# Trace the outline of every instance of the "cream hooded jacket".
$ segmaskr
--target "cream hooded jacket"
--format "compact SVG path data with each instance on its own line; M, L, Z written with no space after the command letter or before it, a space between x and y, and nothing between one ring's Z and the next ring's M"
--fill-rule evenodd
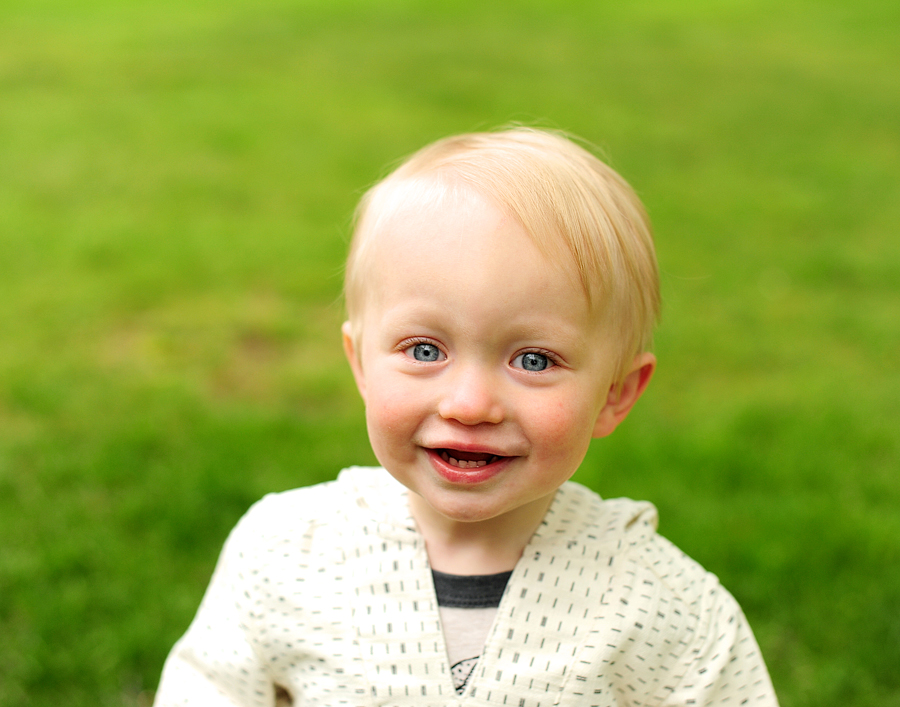
M255 505L232 531L196 617L167 660L155 704L159 707L174 705L272 707L277 686L292 696L295 705L399 705L422 707L445 705L545 707L552 705L638 706L715 705L769 707L778 704L756 642L738 604L713 576L656 533L657 514L653 505L623 499L605 500L574 482L564 484L511 576L481 658L464 694L457 696L452 683L424 541L409 514L406 490L381 468L354 468L343 471L336 481L269 496Z

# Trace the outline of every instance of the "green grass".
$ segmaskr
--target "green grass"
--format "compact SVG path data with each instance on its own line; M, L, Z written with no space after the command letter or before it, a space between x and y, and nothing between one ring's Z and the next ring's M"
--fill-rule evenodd
M8 1L0 9L0 629L0 705L147 705L166 654L192 617L225 536L246 507L264 493L332 478L343 465L371 462L360 404L340 353L340 272L350 214L360 193L391 161L442 135L518 121L565 128L597 144L641 193L655 222L666 306L656 342L660 371L632 418L613 437L594 446L577 478L605 494L648 498L660 506L662 532L719 575L746 609L785 707L900 707L900 242L900 48L900 5L884 1L741 1L429 3L230 0L220 2Z

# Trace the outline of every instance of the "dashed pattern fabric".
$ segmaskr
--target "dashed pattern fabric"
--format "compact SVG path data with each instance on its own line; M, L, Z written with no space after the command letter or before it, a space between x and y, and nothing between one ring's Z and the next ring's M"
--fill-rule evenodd
M276 687L290 693L295 705L456 705L534 707L569 705L674 707L678 705L778 705L760 651L738 605L716 579L655 532L657 519L653 505L621 499L605 501L577 483L564 484L512 574L477 668L462 696L454 692L425 545L409 513L407 491L381 468L346 469L334 482L266 497L249 511L229 537L197 616L166 662L155 705L274 706Z

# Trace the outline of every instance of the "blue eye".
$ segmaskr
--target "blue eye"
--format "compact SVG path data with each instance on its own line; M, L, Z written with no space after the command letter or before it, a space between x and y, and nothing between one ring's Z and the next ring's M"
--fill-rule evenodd
M513 364L527 371L538 372L543 371L551 367L553 363L547 355L535 352L528 352L515 357Z
M420 343L406 349L415 360L423 362L434 362L439 360L441 356L441 351L437 346L427 343Z

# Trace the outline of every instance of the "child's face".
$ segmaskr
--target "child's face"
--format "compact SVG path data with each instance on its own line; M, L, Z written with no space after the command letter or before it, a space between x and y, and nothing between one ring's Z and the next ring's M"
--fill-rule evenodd
M380 463L412 492L413 511L445 520L469 522L508 517L517 521L539 523L557 488L572 475L584 457L592 436L608 435L624 415L610 409L614 350L592 318L585 295L576 280L541 254L520 225L478 194L467 193L438 205L401 208L378 232L367 267L367 293L359 308L361 339L357 351L345 324L345 344L365 405L370 442Z

